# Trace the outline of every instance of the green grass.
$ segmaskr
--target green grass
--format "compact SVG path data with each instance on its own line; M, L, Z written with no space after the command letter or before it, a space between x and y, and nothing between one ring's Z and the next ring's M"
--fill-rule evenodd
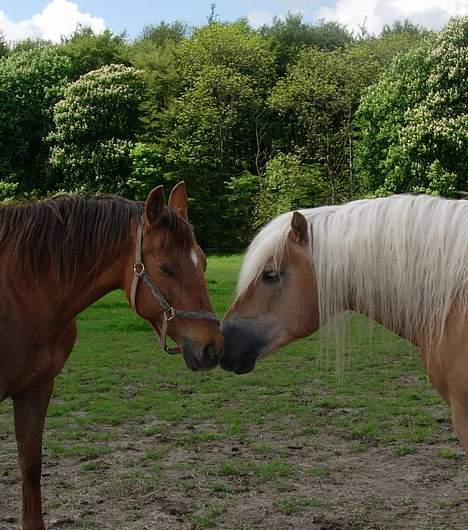
M122 483L123 488L135 480L150 492L158 487L154 471L169 468L203 474L217 500L200 502L197 510L190 515L194 524L209 529L227 508L231 497L244 488L246 479L258 484L270 483L286 489L297 473L296 465L287 460L288 440L292 432L310 447L328 450L318 434L338 436L358 452L376 446L389 446L397 459L417 452L419 444L427 444L453 436L447 425L448 415L438 396L428 383L417 352L406 342L379 327L374 328L370 343L368 321L358 316L349 317L349 334L343 374L338 378L335 369L333 343L325 349L318 334L293 344L262 361L250 375L238 376L218 369L204 373L193 373L186 368L181 356L170 356L160 351L149 326L134 315L119 291L107 296L78 317L79 335L75 349L57 381L48 414L45 443L48 453L61 459L79 459L83 474L99 473L103 458L124 442L117 436L120 428L133 435L124 440L129 449L133 443L148 443L141 456L141 470L134 470ZM217 313L222 316L231 302L241 261L240 256L210 257L207 275L208 286ZM231 454L221 454L214 465L199 470L193 462L167 460L172 449L202 451L211 444L233 449ZM299 513L307 508L307 501L301 496L279 496L275 506L283 514ZM12 437L13 429L10 401L0 404L0 431ZM328 462L310 467L308 474L315 480L326 480L329 473ZM439 450L440 459L456 459L454 452ZM177 483L180 489L193 487L190 477ZM259 433L266 433L282 444L259 438ZM159 439L166 445L158 448Z
M409 344L381 328L373 329L372 345L368 338L368 321L358 316L350 318L350 333L343 376L337 379L332 344L325 354L318 334L293 344L260 363L250 375L237 376L218 369L207 373L193 373L187 370L181 356L169 356L161 352L148 325L133 314L120 292L114 292L78 316L79 336L74 350L57 382L48 413L48 431L53 431L56 444L106 444L106 433L98 428L145 423L145 435L150 436L182 421L196 423L209 421L214 429L198 431L185 436L186 443L246 434L252 425L267 425L273 431L288 431L283 418L290 417L302 424L305 432L326 428L349 439L371 444L401 441L409 445L429 442L438 428L433 409L441 400L430 388L417 353ZM210 258L207 276L210 291L217 313L222 315L230 305L241 260L239 256ZM2 404L0 419L2 430L10 424L8 404Z

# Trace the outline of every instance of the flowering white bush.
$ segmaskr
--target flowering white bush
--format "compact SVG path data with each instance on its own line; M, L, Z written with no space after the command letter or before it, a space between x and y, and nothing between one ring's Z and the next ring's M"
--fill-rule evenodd
M468 17L454 19L435 37L430 37L418 48L399 58L375 86L370 89L362 101L357 115L363 124L360 146L360 166L367 179L370 191L381 193L414 191L454 196L460 190L466 191L468 182Z
M132 165L131 154L140 125L140 106L144 89L144 84L139 70L121 65L110 65L91 72L83 76L66 88L64 98L55 105L54 112L55 130L49 136L51 151L49 162L52 169L62 177L65 189L97 192L109 192L132 195Z

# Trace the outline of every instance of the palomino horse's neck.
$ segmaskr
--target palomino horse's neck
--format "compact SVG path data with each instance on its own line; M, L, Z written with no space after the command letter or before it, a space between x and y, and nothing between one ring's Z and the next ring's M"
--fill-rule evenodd
M348 284L343 291L343 296L337 306L338 310L333 314L328 315L333 318L348 311L358 313L381 325L398 336L412 343L419 348L424 347L430 350L430 344L438 340L437 327L425 328L415 328L410 326L408 316L403 305L395 299L385 298L385 294L376 286L373 290L373 295L366 298L355 296L360 288L359 282L362 286L362 278L357 278L358 282L354 283L357 277L351 274L348 278ZM339 329L335 329L336 333L340 333Z
M356 307L354 303L350 302L346 308L346 310L355 312L365 316L399 336L411 342L417 346L421 346L421 338L413 333L409 332L404 323L388 322L382 317L382 312L379 308L378 304L373 304L366 308Z
M356 202L331 209L326 208L304 212L313 229L313 245L312 252L320 297L320 314L324 320L341 311L348 299L352 309L367 314L398 334L416 343L427 337L439 337L443 334L447 319L456 301L463 309L468 307L468 290L465 285L468 274L468 201L452 201L426 196L397 196Z

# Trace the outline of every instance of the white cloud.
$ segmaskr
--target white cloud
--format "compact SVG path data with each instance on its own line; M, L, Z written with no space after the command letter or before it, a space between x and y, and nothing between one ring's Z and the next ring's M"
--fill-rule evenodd
M68 0L51 0L41 13L33 15L30 19L25 20L15 23L2 11L0 11L0 29L5 35L7 40L12 41L18 41L27 38L41 38L55 42L59 42L62 36L67 36L73 33L79 25L90 27L97 33L104 31L106 27L105 21L101 18L94 17L86 13L81 12L77 4Z
M271 24L274 17L274 14L268 11L258 10L252 10L248 15L248 20L251 26L255 28L260 27L266 24Z
M336 20L346 25L351 29L357 29L364 24L370 33L379 33L384 24L391 24L396 21L408 19L412 22L433 29L440 29L453 16L468 14L468 0L446 0L442 2L438 0L337 0L334 7L322 7L317 11L318 18L324 18L328 20Z

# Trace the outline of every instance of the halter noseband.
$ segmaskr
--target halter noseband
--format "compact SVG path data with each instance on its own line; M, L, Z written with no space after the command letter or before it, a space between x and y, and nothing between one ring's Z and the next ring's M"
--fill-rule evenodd
M133 269L134 273L130 295L130 302L133 309L138 314L136 306L136 295L138 284L140 279L144 282L155 299L163 309L163 320L159 334L160 338L160 346L165 351L172 354L177 352L167 348L166 341L168 322L177 317L211 321L216 322L219 326L219 321L214 313L206 311L188 311L175 309L168 301L161 292L149 274L145 271L145 266L142 260L142 244L143 222L139 222L137 228L135 252L135 263Z

